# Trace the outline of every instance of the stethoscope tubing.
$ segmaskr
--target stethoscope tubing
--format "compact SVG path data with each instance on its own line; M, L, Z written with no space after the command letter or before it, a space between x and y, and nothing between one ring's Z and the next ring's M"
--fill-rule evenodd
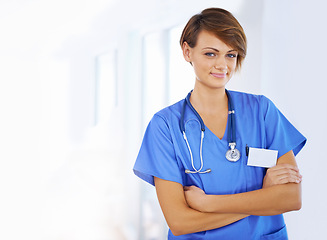
M228 143L235 143L236 141L236 130L235 117L235 113L233 101L228 90L226 89L225 89L228 99L228 110L230 117L229 116L228 127L227 125L228 129L227 135ZM199 121L201 126L201 131L205 131L205 125L201 117L192 105L190 101L190 98L192 91L190 91L184 101L181 114L180 123L180 129L182 133L185 132L185 124L184 122L186 105L188 105Z
M203 161L202 150L205 130L205 126L203 121L201 117L196 110L195 110L190 101L190 97L192 93L192 91L190 91L184 101L181 114L180 123L180 129L182 133L183 137L186 142L189 152L191 160L193 171L187 169L186 168L185 173L207 173L211 172L211 168L204 171L201 171L203 167ZM187 104L189 107L196 116L200 123L201 127L201 132L200 155L200 160L201 164L199 169L195 169L192 151L187 138L185 131L185 124L184 122L186 106ZM229 117L228 124L227 137L229 145L230 146L233 152L236 145L236 131L235 114L234 105L231 97L229 92L226 88L225 91L228 98L228 109ZM234 150L238 151L237 149Z
M229 119L228 129L227 138L229 144L232 143L236 143L236 130L235 115L235 111L233 101L231 96L230 95L229 91L226 89L225 88L226 95L227 93L228 101L228 112L230 116Z

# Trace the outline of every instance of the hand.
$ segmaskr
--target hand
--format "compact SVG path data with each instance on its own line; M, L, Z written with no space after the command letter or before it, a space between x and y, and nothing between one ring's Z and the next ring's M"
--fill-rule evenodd
M185 198L189 206L194 209L203 212L205 212L205 205L206 196L207 196L203 190L195 186L185 186L184 189Z
M270 187L274 185L290 183L299 183L302 181L302 177L300 173L299 174L299 170L296 166L289 164L280 164L268 169L264 178L263 183L263 187L261 188L265 188Z

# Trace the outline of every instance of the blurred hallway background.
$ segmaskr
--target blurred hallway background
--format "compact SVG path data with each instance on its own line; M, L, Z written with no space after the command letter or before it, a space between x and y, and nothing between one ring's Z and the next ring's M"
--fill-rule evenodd
M174 0L56 0L0 0L0 197L0 239L90 240L166 240L167 228L157 201L154 188L142 182L133 175L132 169L147 123L156 111L185 97L194 85L193 69L183 59L179 44L179 37L183 27L191 16L209 7L221 7L231 11L244 27L248 40L248 54L241 72L235 76L227 87L231 89L265 95L271 99L288 118L308 139L308 143L297 158L303 177L303 206L301 211L285 214L290 239L302 240L323 239L327 207L324 202L326 195L325 171L326 163L324 137L327 133L327 97L325 93L327 79L325 71L327 35L325 29L327 3L321 0L220 0L214 1Z

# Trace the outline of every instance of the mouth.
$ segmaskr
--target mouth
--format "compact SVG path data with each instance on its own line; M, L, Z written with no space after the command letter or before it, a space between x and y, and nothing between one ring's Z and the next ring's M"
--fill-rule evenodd
M212 76L216 78L225 78L227 74L228 73L211 73Z

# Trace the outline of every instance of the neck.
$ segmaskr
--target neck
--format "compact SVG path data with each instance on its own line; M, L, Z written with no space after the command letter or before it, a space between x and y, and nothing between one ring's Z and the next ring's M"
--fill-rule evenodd
M228 98L224 88L214 89L205 89L197 88L196 85L192 93L190 100L195 109L199 112L205 113L208 114L215 114L223 112L227 110L228 108Z

